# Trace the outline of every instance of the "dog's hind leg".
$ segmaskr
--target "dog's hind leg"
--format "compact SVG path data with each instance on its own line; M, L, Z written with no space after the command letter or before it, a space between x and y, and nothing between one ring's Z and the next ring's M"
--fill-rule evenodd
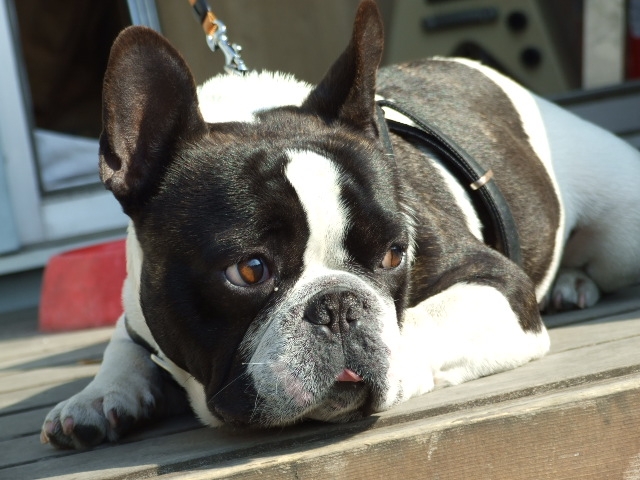
M577 228L567 242L559 271L552 289L546 300L547 306L556 311L574 308L587 308L596 304L602 293L609 293L626 286L640 282L640 210L627 213L625 207L606 213L593 225L585 228Z
M565 268L578 268L583 270L586 275L592 279L601 291L610 292L640 281L640 209L629 207L629 202L640 206L640 193L634 197L620 198L620 205L615 209L603 213L594 225L578 230L572 235L567 243L561 266Z
M551 103L538 98L537 102L543 117L551 154L553 167L549 174L555 176L560 189L566 219L564 236L565 244L558 278L548 297L548 301L564 308L572 306L588 307L597 301L598 295L595 289L606 293L640 281L640 154L637 149L609 132L593 124L584 121Z
M640 156L634 150L634 156L623 160L621 171L611 172L609 176L601 179L607 186L595 187L583 193L582 208L577 218L576 224L566 244L561 263L561 268L551 294L551 303L559 310L573 305L583 309L596 303L599 297L599 292L608 293L640 281L640 201Z
M611 229L578 233L572 236L567 245L560 269L546 304L554 311L559 311L574 308L587 308L596 304L600 298L601 292L608 293L629 285L640 282L640 240L640 232L636 232L633 236L627 234L631 232L623 232L624 226L640 225L640 218Z
M581 269L567 268L562 268L559 272L555 280L552 291L546 300L545 307L546 310L556 312L571 309L577 307L582 309L591 307L597 303L600 298L600 290L593 280Z

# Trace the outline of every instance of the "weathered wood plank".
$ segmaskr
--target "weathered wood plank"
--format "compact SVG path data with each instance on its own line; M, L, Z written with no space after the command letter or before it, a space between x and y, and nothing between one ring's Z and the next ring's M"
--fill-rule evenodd
M79 348L72 350L61 350L58 354L34 359L17 364L4 368L0 368L0 385L9 381L3 378L10 375L17 371L27 374L32 371L36 371L41 368L60 367L76 365L98 364L102 362L103 354L107 343L100 343Z
M43 407L52 406L82 390L91 380L93 376L89 377L81 378L62 384L44 385L29 388L14 392L0 394L0 428L2 428L2 418L8 414L20 412Z
M457 386L438 390L407 402L364 422L338 426L321 426L309 424L293 429L284 429L275 435L271 432L246 432L236 436L223 429L207 429L150 439L136 444L135 450L122 445L114 446L107 456L100 450L82 454L82 463L88 471L99 472L100 478L117 478L125 472L144 474L157 473L190 465L220 462L235 456L244 456L262 451L266 448L284 448L290 443L317 441L317 437L351 434L355 430L366 428L380 429L413 422L439 418L449 415L460 415L462 419L473 409L494 409L497 404L550 395L579 387L590 388L589 383L615 378L633 372L640 372L640 351L636 337L556 354L512 371L502 373ZM38 462L22 465L20 472L28 477L42 473L39 469L46 465L55 472L70 474L75 466L54 457L43 465ZM41 453L36 452L31 458L38 458Z
M102 352L114 329L110 327L73 332L52 334L44 334L24 339L2 341L0 351L0 370L6 370L10 368L36 368L44 362L37 363L38 360L45 360L49 366L63 363L67 352L88 349L93 356L93 347Z
M626 338L640 337L640 310L625 313L602 319L591 320L585 323L575 324L550 330L551 346L549 355L598 344L604 344L609 342Z
M29 410L18 413L14 413L0 416L0 442L7 440L11 440L30 435L34 435L39 432L44 419L51 407L45 407L43 408Z
M94 377L99 368L99 364L78 364L70 366L61 366L50 368L43 368L26 372L14 371L10 374L5 375L0 382L0 396L7 394L37 387L56 385L81 378Z
M640 379L638 374L598 383L456 412L430 418L376 428L361 422L359 431L348 427L310 425L273 432L245 432L240 435L224 429L202 429L183 434L170 435L133 445L122 445L74 454L74 459L57 457L47 460L0 470L0 478L112 479L119 478L142 478L165 473L167 478L299 478L441 478L508 479L551 478L621 478L626 469L631 469L640 449L640 410L637 406L640 395ZM597 442L584 440L596 437Z
M456 480L463 479L522 480L536 478L570 479L637 478L640 455L640 407L640 377L634 376L538 397L528 398L391 427L366 431L338 441L321 441L285 451L277 451L251 458L245 458L212 467L169 474L162 477L166 480L236 479L261 480L267 478L290 479L367 479L384 478Z
M604 379L640 372L640 339L631 338L568 351L548 356L515 369L479 379L460 385L439 389L395 407L389 412L381 413L381 421L386 421L387 416L402 417L415 419L438 415L461 409L540 394Z
M57 450L48 445L41 445L40 440L40 428L46 414L45 412L39 416L36 430L30 434L17 438L0 441L0 478L2 478L2 470L15 465L21 465L46 459L66 457L70 455L80 455L81 459L84 453L71 450ZM168 419L146 427L127 437L126 442L129 448L136 448L136 444L153 438L157 439L167 435L205 428L193 415L183 415ZM113 448L109 445L103 445L94 450L103 456L103 449Z

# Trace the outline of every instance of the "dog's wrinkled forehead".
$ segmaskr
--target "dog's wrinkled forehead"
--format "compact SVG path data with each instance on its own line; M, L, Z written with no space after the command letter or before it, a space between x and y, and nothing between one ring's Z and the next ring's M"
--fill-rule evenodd
M197 241L185 237L185 243L215 250L214 254L224 267L256 254L274 261L275 273L289 278L312 264L340 270L352 264L375 268L391 245L397 242L405 243L405 217L398 204L394 170L376 144L350 132L328 126L316 118L286 108L258 114L256 121L211 125L209 135L181 151L177 160L170 166L159 195L150 206L153 215L161 222L171 222L171 228L182 228Z

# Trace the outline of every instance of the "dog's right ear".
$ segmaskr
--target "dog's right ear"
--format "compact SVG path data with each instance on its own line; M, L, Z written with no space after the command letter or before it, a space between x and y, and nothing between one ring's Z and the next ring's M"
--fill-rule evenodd
M133 216L156 191L168 166L172 160L178 143L206 133L206 125L199 111L195 83L187 64L178 52L160 35L147 27L129 27L122 32L113 44L103 84L103 130L100 140L100 177L106 187L113 192L128 215Z
M342 54L334 63L321 81L311 92L301 106L304 111L313 112L329 123L339 120L377 138L378 134L375 110L376 76L383 52L384 32L382 18L375 0L362 0L357 11L350 43Z

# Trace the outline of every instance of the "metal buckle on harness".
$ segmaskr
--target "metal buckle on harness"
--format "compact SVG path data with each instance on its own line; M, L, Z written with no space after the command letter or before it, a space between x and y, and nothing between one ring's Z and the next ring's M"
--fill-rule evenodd
M492 179L494 175L492 170L490 169L475 181L470 184L470 188L475 191L481 188L486 184Z
M205 0L189 0L190 3L201 24L206 36L206 41L211 51L221 50L225 57L225 64L224 68L227 73L243 75L249 71L244 62L240 56L241 46L234 43L230 43L226 33L227 29L225 24L217 18L210 8Z

